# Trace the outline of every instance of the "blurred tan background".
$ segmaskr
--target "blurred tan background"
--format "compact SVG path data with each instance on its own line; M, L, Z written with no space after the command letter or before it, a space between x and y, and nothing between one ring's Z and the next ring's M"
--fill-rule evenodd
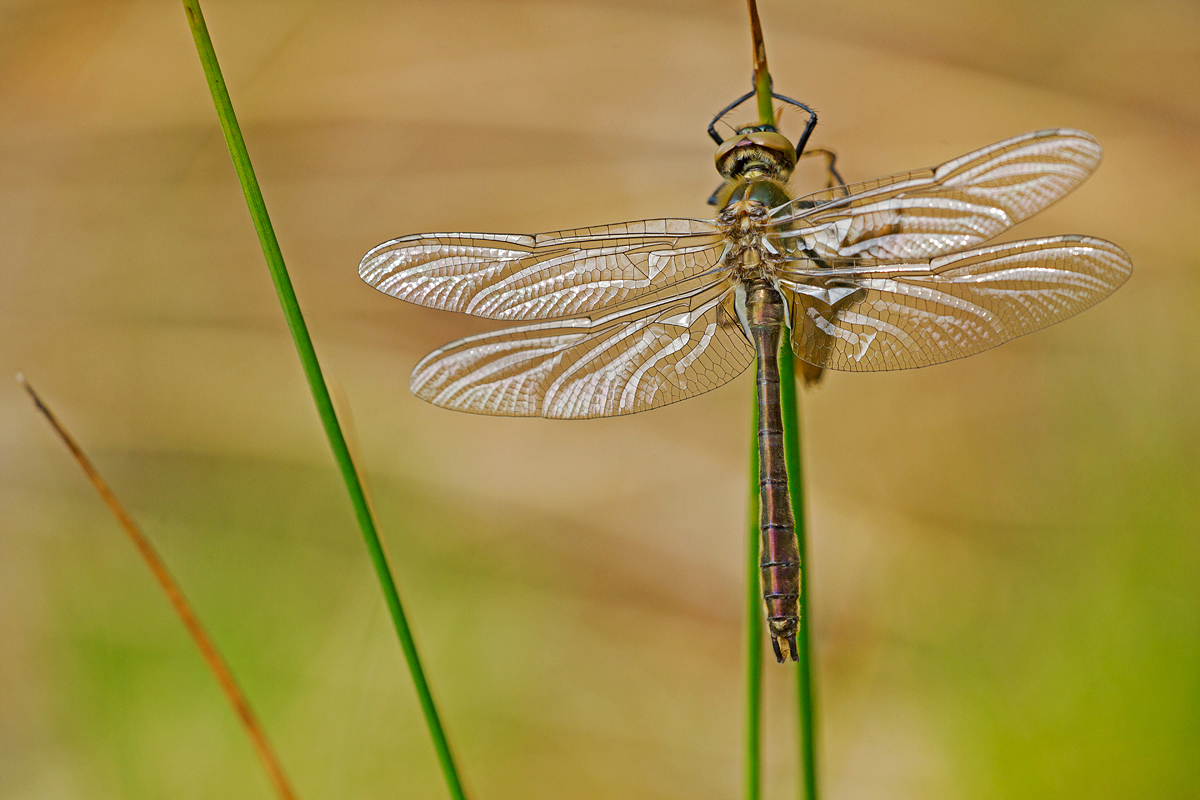
M712 114L749 86L749 48L742 2L206 2L206 14L289 265L326 370L349 395L385 537L460 760L476 798L732 798L740 791L741 609L751 377L683 404L630 418L573 423L469 417L432 408L408 396L407 374L422 353L491 324L406 306L360 284L355 265L369 246L402 233L431 230L536 231L647 217L710 215L704 201L717 181L704 128ZM815 145L835 148L848 181L924 166L1028 129L1074 125L1099 137L1106 163L1078 193L1013 232L1012 239L1074 231L1112 239L1133 255L1135 278L1114 297L1076 319L968 360L906 374L833 375L803 403L825 798L1200 798L1200 232L1200 4L1178 1L762 2L775 86L821 111ZM417 705L295 357L218 128L180 5L172 2L0 2L0 373L23 370L71 426L174 569L250 694L303 798L444 797ZM234 720L160 593L48 428L8 379L0 382L0 799L269 797L269 790ZM770 798L794 797L791 670L768 664L765 787Z

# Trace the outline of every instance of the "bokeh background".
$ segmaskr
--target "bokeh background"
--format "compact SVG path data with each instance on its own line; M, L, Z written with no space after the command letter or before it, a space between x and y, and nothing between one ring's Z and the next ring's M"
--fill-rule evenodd
M715 181L708 117L749 86L749 44L741 1L497 2L213 2L207 17L290 268L327 372L349 399L382 528L463 770L477 798L731 798L740 791L741 613L751 376L695 400L631 418L573 423L469 417L431 408L407 394L407 372L433 346L494 325L403 305L360 284L355 265L369 246L402 233L431 230L540 231L644 217L705 215ZM1025 130L1074 125L1099 137L1107 160L1082 190L1011 233L1011 239L1075 231L1115 240L1133 255L1135 276L1115 297L1073 320L965 361L907 373L832 376L804 399L823 784L828 798L1200 798L1200 233L1200 5L1180 0L762 2L775 86L821 111L815 145L835 148L848 181L926 166ZM179 4L154 0L0 2L0 373L23 369L79 437L171 565L253 700L304 799L445 796L394 637L272 291ZM158 590L65 452L13 382L0 381L0 799L270 797L269 788L232 716ZM792 671L768 663L765 788L770 798L795 796Z

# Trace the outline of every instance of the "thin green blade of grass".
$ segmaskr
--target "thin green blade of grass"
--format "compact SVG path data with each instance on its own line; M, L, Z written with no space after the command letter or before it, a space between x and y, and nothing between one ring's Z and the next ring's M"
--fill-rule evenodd
M760 556L758 448L758 403L752 403L750 450L747 559L746 572L745 690L744 795L745 800L759 800L761 792L762 632L765 621L759 580L760 570L759 562Z
M257 754L277 795L283 800L295 800L295 795L281 764L251 706L222 656L165 563L75 439L23 375L17 374L18 381L69 451L139 553L152 575L159 584L183 624L233 710Z
M784 425L784 442L789 494L796 530L800 560L801 587L798 602L799 625L798 636L797 690L799 796L805 800L817 800L817 785L815 739L816 722L813 701L813 681L811 635L809 620L806 534L803 475L801 468L800 430L795 372L789 332L778 357L780 378L781 406ZM756 0L747 0L754 53L754 85L760 124L773 126L775 122L774 106L771 94L772 85ZM753 758L756 776L753 785L756 794L750 795L751 782L747 778L747 799L757 800L760 751L757 726L761 703L761 677L752 686L747 679L747 717L754 716L756 725L751 749L751 731L747 724L747 759ZM757 500L757 455L756 440L751 440L755 455L751 460L752 508ZM749 674L752 660L748 652L747 669ZM750 577L757 584L757 577L752 573Z
M790 498L794 517L800 557L801 583L798 610L800 620L798 634L799 659L796 668L798 713L800 792L801 800L817 800L816 728L816 716L814 703L809 588L811 584L807 570L808 560L806 514L797 385L794 370L794 358L789 342L780 348L779 360L782 410L784 422L784 443Z
M764 40L756 0L747 0L750 19L752 41L754 48L754 83L757 111L762 125L774 125L775 121L774 107L771 95L771 79L768 67Z
M758 404L756 394L752 399L751 456L749 462L750 494L748 562L746 579L747 613L745 687L744 800L759 800L761 794L762 664L761 631L764 618L760 585L760 551L759 506L760 500L758 434ZM753 49L754 81L758 114L763 124L773 124L774 118L766 54L756 0L747 0Z
M359 477L343 434L266 208L198 0L183 0L183 5L227 145L240 183L286 320L329 443L344 481L409 669L420 704L449 793L454 800L465 800L466 795L422 665L400 596L384 551Z

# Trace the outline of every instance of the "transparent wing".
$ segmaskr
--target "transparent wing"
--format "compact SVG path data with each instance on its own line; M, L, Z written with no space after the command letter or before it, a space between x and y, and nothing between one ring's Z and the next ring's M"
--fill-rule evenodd
M417 364L410 379L411 392L431 403L454 410L493 415L586 418L636 413L700 394L731 381L753 361L754 352L731 313L725 285L707 278L690 281L683 291L627 305L603 316L533 324L466 338L432 352Z
M533 235L446 233L412 235L386 242L369 251L359 265L361 279L382 292L419 305L483 317L516 321L565 317L630 300L698 274L716 265L725 242L711 223L686 219L658 219Z
M1113 292L1128 279L1133 267L1127 254L1114 244L1090 237L1062 236L983 247L922 262L890 263L852 259L831 262L827 268L794 269L779 283L791 305L794 353L811 364L846 371L876 371L924 366L970 355L1047 326L1086 309Z
M779 227L778 238L786 251L798 257L823 258L854 257L880 259L927 259L980 244L1050 205L1081 184L1099 164L1102 149L1090 134L1070 129L1054 129L1030 133L1004 140L936 167L834 188L799 198L780 208L773 217Z

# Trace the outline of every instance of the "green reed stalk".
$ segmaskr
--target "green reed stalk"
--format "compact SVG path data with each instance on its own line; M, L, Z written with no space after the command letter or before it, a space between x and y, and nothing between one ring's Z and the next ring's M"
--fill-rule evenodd
M798 606L799 615L797 680L799 767L802 800L817 800L815 737L816 725L813 698L813 678L808 600L807 552L803 476L801 469L800 429L795 373L789 335L780 349L779 363L785 454L790 497L798 540L802 581ZM761 695L761 677L753 671L761 669L761 651L756 658L748 650L747 671L747 718L754 720L754 731L747 722L747 799L757 799L760 752L758 736ZM770 76L756 0L747 0L754 48L754 84L760 124L773 126L775 122ZM752 490L751 508L757 508L757 425L752 445L755 454L751 463ZM753 569L750 574L753 589L757 589L758 575ZM752 534L757 561L757 530ZM751 767L755 772L753 785L748 777ZM755 613L761 607L755 602Z
M221 126L273 281L319 415L336 461L344 479L364 540L391 615L450 795L455 800L465 800L466 796L420 660L415 642L359 477L340 426L276 238L220 68L198 0L183 0L183 4Z
M803 800L817 800L816 727L813 687L813 678L809 596L810 577L807 571L808 562L804 486L800 439L800 421L793 355L789 341L785 341L780 350L779 360L782 414L784 421L784 444L790 497L796 529L801 565L801 583L798 611L800 618L798 637L799 658L796 675L797 680L799 767L802 791L798 796Z
M812 655L807 565L807 538L797 390L793 356L789 342L785 341L779 352L781 404L784 423L784 444L790 497L798 540L802 577L799 603L798 660L796 675L800 792L800 800L817 800L816 747L816 724L813 685ZM744 764L744 796L746 800L760 800L761 785L762 630L765 623L761 594L759 562L760 552L758 464L758 411L756 401L752 406L752 430L749 467L750 477L746 587L746 688Z
M760 582L760 554L758 448L758 407L756 401L752 405L750 461L750 483L746 575L746 651L745 688L746 692L744 762L744 800L760 800L761 764L762 649L762 632L765 620Z
M756 0L748 0L748 7L750 18L752 41L754 48L754 83L757 111L762 125L774 125L775 119L773 101L771 95L771 89L772 83L768 68L764 41L759 17L757 9Z
M761 743L762 683L762 628L765 620L760 585L760 552L759 503L758 406L756 396L751 400L753 406L751 436L749 524L746 598L747 602L746 627L744 786L744 800L759 800L761 792L761 770L762 752ZM753 49L754 80L758 113L763 124L773 124L774 117L765 49L755 0L748 0Z

